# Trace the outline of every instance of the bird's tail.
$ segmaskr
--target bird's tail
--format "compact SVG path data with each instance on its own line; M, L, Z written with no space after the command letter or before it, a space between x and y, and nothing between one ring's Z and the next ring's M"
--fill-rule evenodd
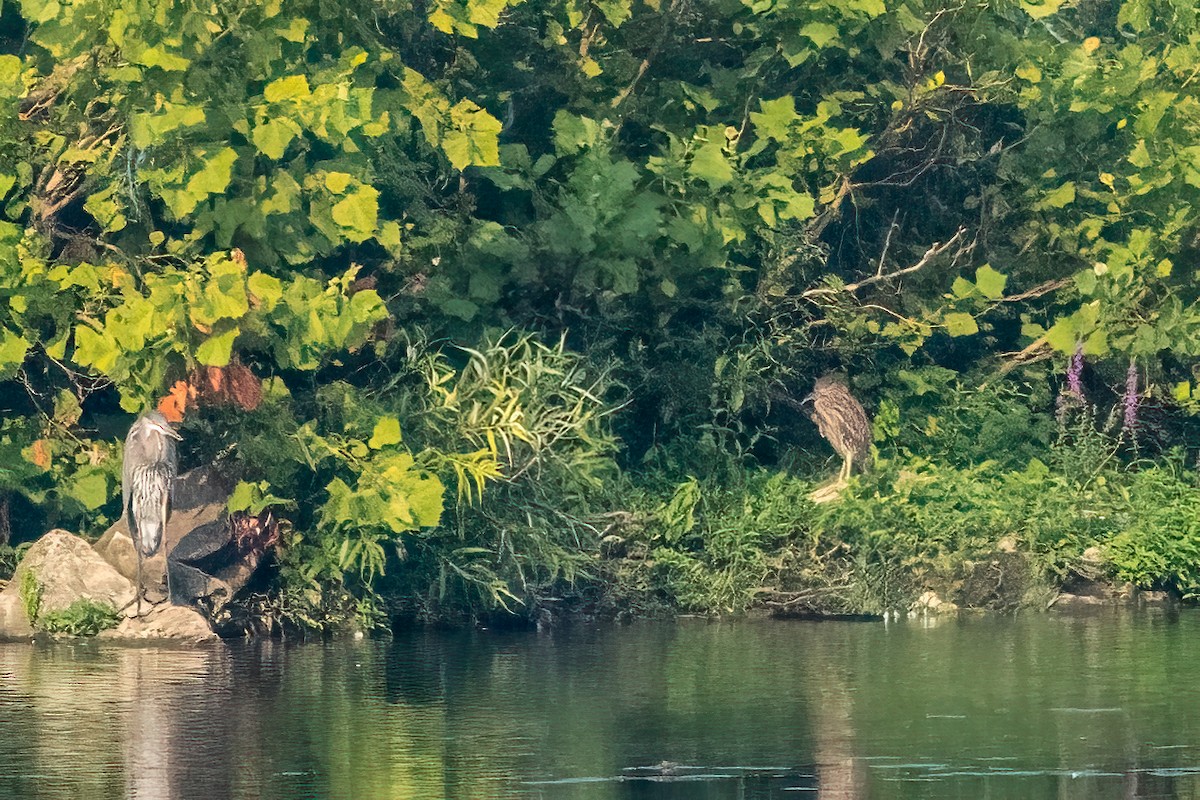
M135 542L144 557L150 557L157 553L162 541L163 535L162 526L156 522L148 521L139 526Z

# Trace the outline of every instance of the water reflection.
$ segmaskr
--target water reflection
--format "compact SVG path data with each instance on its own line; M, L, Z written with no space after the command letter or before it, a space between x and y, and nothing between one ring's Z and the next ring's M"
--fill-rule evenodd
M323 644L235 643L201 650L24 644L0 646L0 798L558 798L590 800L689 798L1089 798L1184 798L1200 794L1200 721L1186 700L1200 676L1192 645L1200 631L1200 616L1127 615L1085 619L972 620L929 628L916 625L753 623L580 627L547 634L413 633L392 641Z

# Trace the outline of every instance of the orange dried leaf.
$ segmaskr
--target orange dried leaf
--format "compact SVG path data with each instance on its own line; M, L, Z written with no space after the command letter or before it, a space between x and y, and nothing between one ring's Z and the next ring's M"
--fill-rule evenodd
M170 422L180 423L188 407L190 397L194 398L194 391L186 381L176 381L167 394L158 401L157 408Z
M27 457L33 464L44 470L49 469L51 461L51 450L48 442L44 439L38 439L32 443L28 450Z
M220 396L224 390L224 382L225 373L223 368L214 366L210 366L205 368L207 372L207 378L208 390L215 396Z

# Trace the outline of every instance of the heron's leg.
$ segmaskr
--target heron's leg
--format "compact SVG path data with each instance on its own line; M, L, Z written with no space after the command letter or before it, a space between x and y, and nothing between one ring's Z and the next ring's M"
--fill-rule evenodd
M167 605L173 605L173 599L171 589L170 571L169 556L169 552L166 548L165 534L164 537L164 556L165 572L167 596Z
M135 592L136 602L136 616L141 617L142 585L142 553L136 542L134 542L135 553L137 557L136 580Z

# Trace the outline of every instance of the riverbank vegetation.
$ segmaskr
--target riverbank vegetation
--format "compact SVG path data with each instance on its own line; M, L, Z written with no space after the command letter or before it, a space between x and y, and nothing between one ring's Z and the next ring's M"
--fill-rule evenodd
M16 547L56 525L97 536L119 514L121 441L134 414L155 405L181 424L183 467L213 464L239 483L230 509L272 515L280 535L272 577L242 604L263 627L379 625L394 617L459 620L505 612L534 620L573 610L622 616L669 611L875 614L908 607L927 589L965 606L1046 606L1058 589L1084 579L1123 581L1189 596L1200 587L1196 434L1200 404L1198 283L1200 164L1196 10L1167 0L1004 0L952 5L922 0L789 3L676 0L471 0L230 3L20 0L0 7L0 539ZM843 374L874 419L874 466L828 504L808 497L837 471L831 450L794 405L827 372Z

